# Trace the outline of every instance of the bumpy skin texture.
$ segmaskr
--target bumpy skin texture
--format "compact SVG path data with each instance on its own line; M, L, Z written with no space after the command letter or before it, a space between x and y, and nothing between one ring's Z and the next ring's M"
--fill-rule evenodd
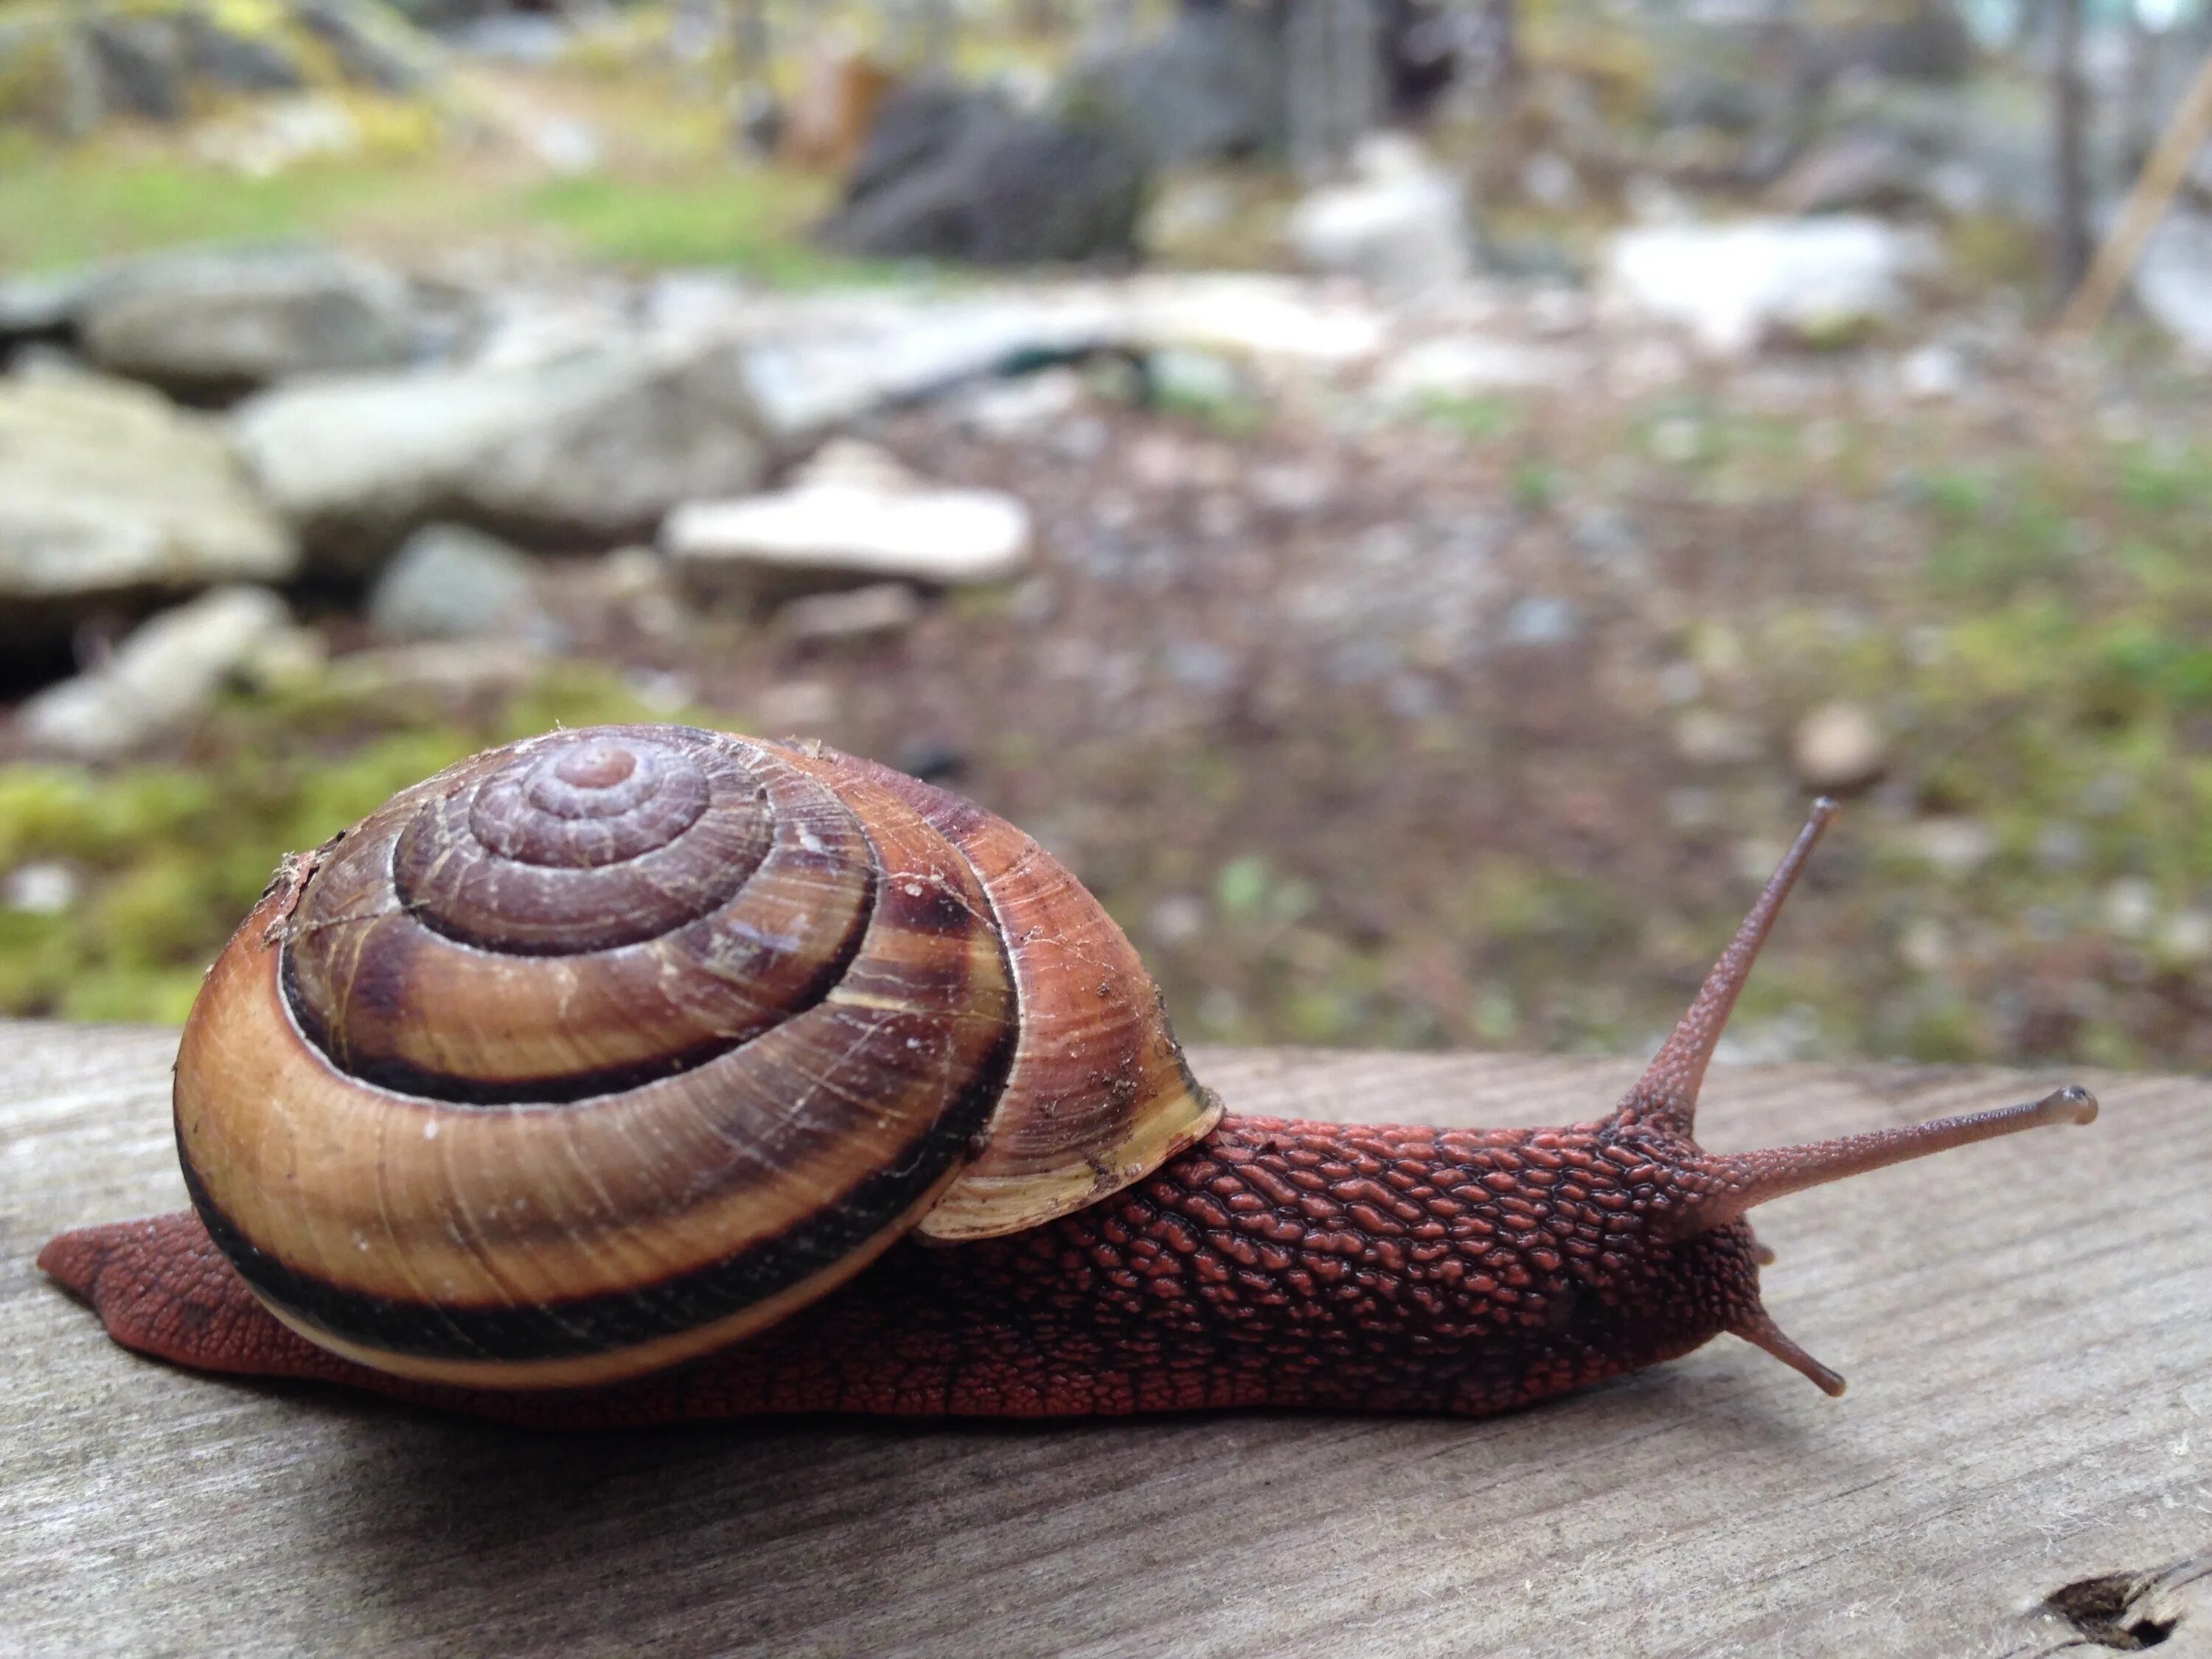
M263 1311L190 1213L63 1235L40 1259L48 1272L89 1301L125 1345L201 1369L333 1381L488 1417L548 1427L593 1427L811 1411L1039 1417L1259 1406L1482 1413L1516 1407L1686 1352L1757 1312L1756 1245L1740 1220L1697 1232L1696 1210L1715 1183L1686 1137L1620 1117L1568 1128L1496 1131L1340 1125L1231 1116L1211 1136L1125 1193L1025 1234L946 1247L908 1241L830 1297L734 1348L641 1381L594 1389L513 1393L409 1383L316 1350Z

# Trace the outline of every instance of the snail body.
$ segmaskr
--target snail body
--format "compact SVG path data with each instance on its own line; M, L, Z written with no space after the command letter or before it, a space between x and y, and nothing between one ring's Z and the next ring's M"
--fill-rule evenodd
M833 750L675 727L610 727L526 740L450 768L282 872L212 969L180 1042L175 1093L178 1140L193 1212L62 1235L40 1258L126 1345L200 1368L332 1380L518 1420L584 1425L815 1409L1039 1416L1262 1404L1478 1413L1525 1403L1740 1334L1838 1392L1842 1382L1779 1333L1761 1307L1750 1206L1802 1187L1964 1142L2095 1112L2078 1089L2019 1108L1771 1152L1710 1154L1691 1138L1698 1087L1738 988L1832 808L1816 811L1646 1077L1609 1116L1558 1129L1434 1129L1231 1117L1192 1078L1134 950L1092 897L1020 830L947 793Z

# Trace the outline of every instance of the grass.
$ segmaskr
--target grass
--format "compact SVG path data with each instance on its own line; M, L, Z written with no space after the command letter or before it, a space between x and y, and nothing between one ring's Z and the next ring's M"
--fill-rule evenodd
M741 167L715 159L555 179L495 167L458 165L431 154L374 154L307 162L267 178L245 177L174 155L102 144L65 151L14 140L0 144L0 270L37 272L189 242L276 242L316 238L398 255L439 252L460 246L522 242L583 258L632 266L719 266L781 286L881 276L883 267L823 253L808 240L807 229L830 204L827 180L769 167Z

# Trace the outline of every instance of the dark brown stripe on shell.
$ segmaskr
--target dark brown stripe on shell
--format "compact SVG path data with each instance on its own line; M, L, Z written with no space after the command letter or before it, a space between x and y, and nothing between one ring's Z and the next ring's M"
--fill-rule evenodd
M316 1279L258 1247L216 1206L180 1141L179 1158L191 1200L216 1243L256 1292L307 1325L356 1345L418 1358L517 1361L566 1358L608 1353L722 1320L812 1276L848 1255L907 1212L965 1151L990 1114L1012 1056L1014 1034L1009 1026L969 1085L898 1157L775 1238L702 1268L621 1292L528 1306L447 1306L365 1295Z
M763 1021L629 1065L574 1071L556 1076L514 1079L461 1077L388 1057L361 1059L344 1067L348 1075L395 1093L458 1105L565 1105L631 1089L704 1066L756 1038L770 1021ZM874 906L876 884L872 872L869 886L851 931L836 952L823 961L812 981L799 988L773 1015L776 1020L791 1018L817 1006L846 977L867 933ZM327 1057L332 1056L331 1034L295 984L295 958L287 951L280 960L280 984L303 1036ZM741 978L743 965L726 962L723 971ZM370 995L374 988L356 982L356 995ZM730 939L720 939L726 959Z

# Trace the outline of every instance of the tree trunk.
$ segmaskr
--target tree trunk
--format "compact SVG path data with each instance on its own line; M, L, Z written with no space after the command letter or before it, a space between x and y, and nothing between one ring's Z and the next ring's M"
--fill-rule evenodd
M1290 147L1294 162L1308 175L1318 175L1341 161L1357 139L1376 125L1382 106L1379 21L1374 0L1297 0L1286 19L1287 110Z
M2055 7L2051 62L2056 211L2053 229L2053 259L2060 298L2071 294L2086 274L2093 252L2087 170L2087 91L2081 71L2083 0L2053 0Z

